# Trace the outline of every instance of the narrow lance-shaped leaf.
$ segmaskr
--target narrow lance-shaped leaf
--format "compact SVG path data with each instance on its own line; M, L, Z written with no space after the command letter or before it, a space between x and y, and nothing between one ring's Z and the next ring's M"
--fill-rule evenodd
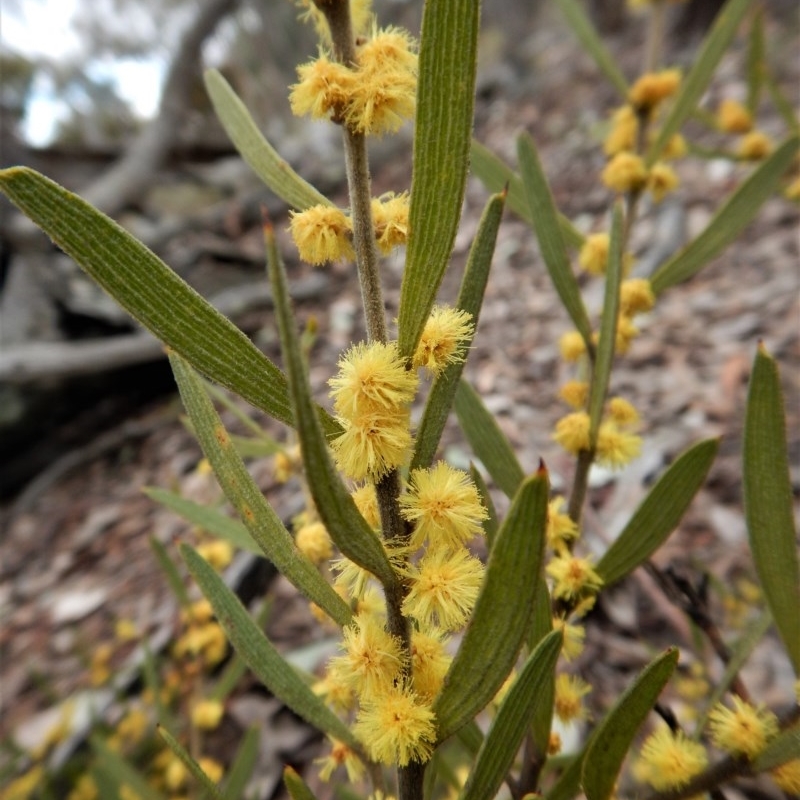
M753 764L753 770L757 773L768 770L774 769L792 760L800 758L800 724L796 724L784 731L771 741L756 759Z
M226 497L263 553L292 584L310 600L316 603L334 620L341 625L348 624L352 615L350 609L323 577L310 559L298 550L292 538L253 480L235 449L198 376L179 356L169 353L170 360L182 400L192 422L200 444Z
M497 156L477 140L472 139L470 169L492 193L507 190L507 206L533 228L533 218L521 178ZM571 248L581 248L586 237L560 212L558 218L565 244Z
M523 482L499 531L487 563L485 578L468 627L433 706L437 720L439 741L443 741L474 717L494 696L511 670L527 633L540 578L544 549L549 483L546 471L543 466L537 474Z
M187 608L190 604L188 593L181 577L164 544L154 536L151 536L149 541L155 557L167 580L170 589L182 608Z
M158 726L158 732L172 751L184 765L192 776L213 800L226 800L226 797L204 771L202 768L170 732L162 726Z
M204 595L209 601L219 622L231 643L253 673L267 689L297 714L319 730L342 741L360 753L361 748L347 726L317 697L292 666L287 663L254 622L241 602L209 564L188 545L181 545L181 553L191 573Z
M600 70L618 91L623 98L627 99L628 89L627 81L617 65L615 58L608 51L599 36L594 26L579 3L574 0L555 0L558 6L566 18L582 45L584 50L592 57Z
M97 755L96 763L98 770L104 774L114 785L115 790L112 796L117 797L121 786L126 785L144 800L165 800L164 795L152 786L148 782L140 771L121 755L113 750L97 735L93 735L90 740L92 749Z
M477 326L504 204L505 195L494 195L489 201L483 214L470 253L462 282L456 307L471 314L473 326L473 335ZM464 361L457 361L450 365L437 377L429 394L421 422L417 431L416 445L410 469L430 467L450 411L464 366ZM466 352L470 346L473 336L461 344Z
M533 219L533 224L544 262L554 286L573 323L583 338L589 351L593 350L590 323L560 230L555 203L532 139L526 132L517 139L517 146L521 175Z
M205 72L204 77L206 88L216 113L226 132L243 159L272 191L294 209L303 210L314 205L333 205L329 200L294 171L287 162L283 160L262 134L246 107L225 79L217 70L212 69Z
M524 473L511 446L492 415L486 408L477 393L469 384L462 380L457 390L454 407L462 429L475 453L484 465L497 486L509 497L513 497L524 477Z
M513 762L528 727L530 717L536 714L539 706L547 696L546 688L548 683L552 683L555 666L561 649L562 637L560 632L553 632L542 640L526 661L507 693L500 706L478 754L459 800L478 800L494 797L502 784Z
M299 774L290 766L285 766L283 774L284 785L292 800L317 800L316 796L307 785Z
M259 755L260 731L258 726L254 725L249 728L240 742L233 762L225 778L224 793L226 800L240 800L244 797L244 793L253 773Z
M480 3L460 0L439 0L424 4L421 35L407 254L402 284L398 320L398 343L401 354L407 358L412 356L431 309L451 253L460 217L467 175L473 116Z
M671 648L647 667L624 693L598 726L587 749L583 764L582 785L588 800L607 800L612 795L620 768L637 731L655 704L659 695L675 670L679 656L677 648Z
M278 321L283 354L294 410L295 423L307 480L316 508L332 539L343 555L374 574L387 586L395 584L397 578L380 541L360 514L334 466L311 395L306 368L289 300L285 271L279 255L271 226L267 225L265 231L268 267Z
M652 165L658 158L673 135L679 131L683 124L696 109L713 76L719 62L734 36L744 16L752 6L752 0L729 0L718 15L710 32L705 38L701 49L695 58L692 68L682 81L679 91L673 102L657 136L647 151L645 159L648 166Z
M605 294L597 348L593 366L589 400L590 434L591 448L595 447L610 378L612 363L614 357L620 300L620 287L622 275L622 264L623 218L621 204L616 203L613 211L607 270L605 278Z
M478 491L480 499L486 509L488 516L482 523L483 530L486 538L487 548L490 551L499 528L499 524L496 509L490 493L482 474L475 465L471 462L469 472L470 476Z
M757 111L766 68L766 62L763 17L763 8L757 7L754 12L751 25L747 57L747 107L751 114L755 115Z
M762 204L774 191L795 157L800 141L797 137L792 137L784 143L753 172L716 213L704 231L691 242L656 270L651 280L652 289L657 295L668 288L692 277L736 239L740 233L755 216Z
M749 539L757 573L768 605L796 672L800 671L800 570L793 514L792 491L789 471L784 410L778 367L761 345L757 353L750 382L745 423L743 450L743 495Z
M285 423L291 424L292 416L286 380L280 371L243 333L196 292L151 251L120 226L81 198L29 168L16 167L0 171L0 190L127 311L163 342L173 349L205 375L235 392L256 407ZM323 416L326 433L335 433L339 427L328 414Z
M680 456L665 472L653 487L630 519L625 527L597 565L596 569L606 587L618 581L646 560L663 542L676 527L704 480L716 455L719 440L709 439L696 444Z

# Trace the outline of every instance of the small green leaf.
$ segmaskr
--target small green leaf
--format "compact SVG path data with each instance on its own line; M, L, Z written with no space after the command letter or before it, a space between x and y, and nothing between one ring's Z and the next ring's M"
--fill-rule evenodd
M594 348L591 338L591 326L561 233L555 203L533 141L527 133L522 133L517 141L518 156L522 179L533 220L533 225L544 261L554 286L563 304L590 351Z
M591 449L595 448L610 378L615 349L620 300L620 288L623 270L622 265L623 217L621 204L616 202L613 211L607 270L605 280L605 294L597 348L593 367L588 408L590 417L590 435Z
M222 75L217 70L211 69L204 73L206 89L219 119L232 142L245 161L265 184L290 206L298 211L316 205L333 205L328 199L296 173L279 155L261 133L246 107Z
M757 353L750 382L746 413L743 449L743 497L751 550L766 601L796 672L800 672L800 570L793 513L791 482L789 472L783 399L777 365L761 345Z
M545 758L550 740L554 709L555 691L555 682L552 675L551 679L542 686L540 698L529 720L529 728L535 752ZM533 651L553 630L551 601L546 581L540 578L528 635L527 644L529 651Z
M233 762L226 775L224 793L226 800L241 800L255 768L259 753L260 730L258 726L252 726L247 730L240 743Z
M298 773L290 766L284 767L283 776L284 784L292 800L317 800L316 797Z
M346 725L312 691L298 674L281 656L254 622L241 602L208 563L188 545L181 545L181 553L189 569L204 595L209 601L219 622L231 643L256 677L264 684L267 689L301 717L321 731L344 742L360 753L362 749Z
M200 379L187 363L171 352L169 357L182 400L191 420L199 442L226 497L263 553L292 584L310 600L318 605L339 625L346 625L352 617L350 609L322 576L311 560L297 549L293 539L255 483L233 445Z
M625 691L594 732L583 761L582 785L588 800L607 800L612 795L619 771L636 733L655 704L659 695L675 670L679 654L677 648L670 648L664 654L647 666L630 687Z
M475 453L484 465L497 486L509 497L513 497L524 477L524 473L511 446L491 413L487 410L477 393L469 384L462 380L459 384L456 394L454 407L462 429Z
M569 23L584 49L594 60L600 70L617 90L623 98L627 100L628 90L627 81L617 65L615 58L609 53L599 36L594 26L579 3L574 0L556 0L557 4Z
M473 139L471 147L471 169L474 175L478 177L491 192L507 191L507 206L533 228L533 218L522 181L518 175L498 157L478 141ZM564 215L559 213L558 217L562 235L566 245L572 249L580 248L586 239Z
M484 737L483 731L474 720L467 723L458 730L456 737L463 746L472 756L476 756L482 745Z
M753 772L758 773L768 770L774 769L792 760L800 758L800 723L796 723L793 727L783 731L767 746L755 760L753 764Z
M316 409L312 401L306 367L290 305L286 276L271 227L266 227L265 234L269 274L274 297L284 361L287 371L296 427L307 481L317 510L332 539L343 555L378 577L385 586L396 585L397 578L380 541L359 512L333 464Z
M239 330L147 248L119 225L76 195L29 168L16 167L0 171L0 190L127 311L163 342L180 354L198 370L280 421L290 424L292 418L286 380L278 368ZM327 414L323 414L325 431L331 435L339 430L338 424Z
M547 697L547 684L553 682L553 674L561 647L562 638L560 632L552 632L542 640L528 658L517 676L500 706L478 754L463 791L460 796L461 800L481 800L495 796L510 768L529 725L530 717L537 714L540 706L545 706Z
M190 605L190 600L182 579L174 563L167 552L165 545L152 535L149 539L151 548L161 569L164 573L170 588L181 607L185 608Z
M165 800L164 795L157 791L135 767L121 755L113 750L97 735L93 735L90 739L91 746L97 757L96 765L98 770L111 782L115 784L115 790L113 797L118 796L120 787L127 784L142 800Z
M648 149L645 160L648 166L652 165L659 157L667 144L674 134L678 133L683 124L696 109L712 78L719 62L735 35L740 23L752 5L752 0L729 0L718 14L711 30L705 38L700 51L695 58L691 69L681 82L681 86L656 138Z
M403 277L398 318L398 344L401 354L408 359L412 356L431 309L451 253L460 217L468 169L474 102L480 3L460 0L438 0L424 4L421 33L408 240L405 271Z
M188 522L217 537L226 540L238 548L261 556L265 553L258 545L243 524L235 520L218 510L198 504L170 491L154 487L150 487L142 490L148 497L176 513Z
M709 439L695 445L680 456L666 471L652 488L625 527L597 565L596 569L606 587L618 581L646 560L663 542L676 527L705 478L716 455L719 440Z
M474 464L471 463L469 472L472 480L478 490L479 495L482 503L487 510L488 516L482 523L484 534L486 538L487 548L490 552L499 527L499 523L496 510L490 493L481 473Z
M468 627L433 706L437 720L439 741L445 740L475 716L494 696L511 670L527 634L540 579L544 550L549 484L546 471L542 471L524 481L516 495L496 539L488 560L484 581Z
M504 195L494 195L490 199L481 218L476 236L471 249L456 305L458 309L469 312L476 330L490 267L505 200ZM417 443L409 470L429 467L433 459L449 414L464 366L464 361L457 361L449 366L436 378L428 397L422 419L417 431ZM467 350L473 341L471 336L462 346Z
M740 233L754 217L763 203L774 191L796 155L800 139L793 137L785 142L750 175L717 212L704 231L685 247L658 268L651 279L652 290L658 295L668 288L692 277L736 239Z
M766 67L766 62L763 17L763 8L757 7L754 12L751 27L748 47L746 68L748 89L747 98L747 108L754 117L757 113Z
M184 765L192 776L214 800L225 800L225 796L211 779L206 774L201 767L171 733L162 726L158 726L158 731L161 736L169 747Z

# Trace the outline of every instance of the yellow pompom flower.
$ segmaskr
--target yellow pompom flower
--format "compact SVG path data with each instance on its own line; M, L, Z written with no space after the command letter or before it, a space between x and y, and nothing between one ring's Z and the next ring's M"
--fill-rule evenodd
M234 552L233 546L230 542L223 540L214 540L199 544L196 549L198 554L208 562L215 570L222 570L230 564L233 558Z
M344 432L331 443L337 465L350 478L359 481L368 477L374 480L379 479L393 468L401 466L407 458L412 442L410 430L410 416L407 409L361 413L353 421L343 420Z
M552 578L554 582L552 596L557 599L572 600L579 598L584 593L594 594L603 586L603 580L594 569L589 558L581 558L568 552L563 552L555 556L547 565L545 569L547 575Z
M614 156L605 167L601 176L603 183L613 190L621 193L641 190L647 184L648 174L644 161L640 156L627 152L621 152Z
M579 677L561 673L556 676L555 687L554 711L557 717L564 723L568 723L574 720L585 718L586 712L582 698L591 691L591 687Z
M559 389L559 397L571 407L577 411L584 408L588 399L588 391L589 387L586 381L569 380Z
M618 424L612 420L606 420L601 423L598 430L596 452L598 464L614 469L623 467L639 456L641 452L642 440L638 435L622 430Z
M464 548L453 551L445 548L437 548L429 552L415 565L409 566L410 590L402 605L403 613L416 619L426 626L434 625L448 631L459 629L465 624L475 604L484 575L484 565Z
M325 782L329 781L334 771L343 765L347 774L347 779L352 783L358 781L363 775L366 768L353 750L345 744L331 737L331 749L329 754L323 758L314 759L314 763L320 765L319 775L321 780Z
M435 716L428 704L421 700L415 692L404 684L387 686L379 696L367 699L363 702L353 731L374 761L405 766L412 760L425 763L430 758L436 738Z
M629 350L631 342L639 334L639 330L628 315L621 312L618 319L615 341L615 351L620 355L624 354Z
M639 120L633 108L629 105L624 105L616 110L612 116L612 126L603 143L604 152L609 158L621 152L634 150L639 132Z
M201 700L192 707L191 719L194 726L200 729L207 730L212 730L218 727L224 714L224 706L219 700Z
M334 583L335 588L344 592L347 600L358 600L363 596L371 577L371 573L346 557L342 557L333 561L331 565L333 570L337 573Z
M408 31L394 25L387 28L374 30L372 36L359 44L357 54L357 61L361 69L368 70L378 70L390 68L402 68L413 74L417 71L418 57L415 51L416 43Z
M760 131L752 131L743 136L740 142L736 152L739 158L746 160L760 160L765 158L774 150L774 145L770 137Z
M303 525L295 531L295 542L299 550L315 564L319 564L331 558L333 554L333 545L329 533L322 522L317 521Z
M547 543L554 551L561 551L566 547L567 543L577 538L579 533L576 523L567 514L560 512L565 501L562 496L557 496L548 503L548 510L546 534Z
M489 516L482 503L476 487L467 473L452 467L441 460L433 467L426 469L416 469L411 473L408 490L400 499L400 507L403 518L415 524L410 546L419 548L426 539L437 548L441 546L456 548L483 532L481 522Z
M578 625L569 624L566 619L559 617L554 617L552 621L553 629L562 631L562 647L561 654L568 662L580 655L583 650L585 637L585 627Z
M783 190L783 194L787 199L795 202L800 201L800 176L798 176L787 185Z
M668 69L655 73L647 73L641 76L630 89L628 100L639 113L648 113L665 99L675 94L681 82L681 74L679 69Z
M778 787L785 792L791 795L800 795L800 758L796 758L785 763L769 772L770 776Z
M438 375L450 364L464 361L466 344L474 332L474 326L471 321L472 315L463 310L442 306L435 306L424 328L412 361L414 367L425 367L432 375Z
M578 260L582 269L591 274L597 276L605 274L607 268L610 240L609 233L596 233L587 236L583 245L580 250Z
M352 688L339 674L328 673L320 680L313 684L312 689L314 694L325 699L326 703L333 709L343 714L348 712L354 708L356 703L356 697Z
M649 736L643 744L637 772L642 779L658 791L682 788L695 776L704 770L708 762L706 752L703 746L686 738L682 732L675 733L664 727Z
M338 122L343 118L349 105L357 78L356 71L328 58L323 52L315 60L299 66L297 70L299 81L290 87L289 100L292 112L297 116L310 116L315 119L333 119Z
M732 696L732 710L720 703L713 708L708 717L709 733L714 744L720 749L731 754L752 759L758 756L768 743L779 731L778 721L776 715L762 706L756 707L736 696Z
M391 192L378 198L374 198L371 203L372 216L375 233L376 243L383 254L387 255L396 247L406 243L408 236L409 201L408 194L395 195Z
M608 416L615 422L620 425L634 426L638 424L640 420L639 414L634 406L627 400L621 397L612 397L607 404Z
M381 525L380 513L375 490L374 484L368 483L352 492L351 496L359 512L371 528L375 529L379 529Z
M197 762L201 769L212 782L216 784L222 780L224 774L224 770L222 764L213 758L207 757L200 757Z
M425 701L432 701L441 689L444 677L452 661L452 657L447 653L444 640L441 634L422 630L412 630L411 654L413 681L413 687L418 696Z
M688 150L688 145L685 138L682 134L674 134L667 142L660 156L662 160L672 160L681 158L687 154Z
M317 266L334 261L356 259L350 238L352 234L352 222L341 210L333 206L317 205L300 212L290 212L290 232L302 260L312 265Z
M589 416L585 411L577 411L562 417L556 424L556 428L552 438L566 450L574 455L583 450L588 450L590 445L589 434L590 421Z
M649 280L642 278L632 278L622 282L620 289L620 315L629 318L638 313L648 312L655 306L655 295Z
M373 616L365 614L355 615L353 622L344 628L341 646L345 651L344 655L335 657L328 662L328 673L344 685L350 687L362 698L379 696L392 685L400 670L403 662L402 649L399 641L384 630L383 625Z
M360 415L372 412L393 411L412 403L418 384L418 377L413 371L407 370L394 342L386 343L378 342L362 343L353 346L339 359L339 374L328 381L337 413L348 421L352 421Z
M647 183L647 187L656 203L660 203L666 195L675 190L679 184L679 179L673 168L662 161L658 161L652 166L648 174Z
M744 134L752 130L753 124L753 119L752 115L748 109L740 103L730 98L725 98L720 104L717 111L717 125L721 131L728 133Z
M584 339L578 331L569 331L560 337L559 342L559 349L561 356L566 362L571 363L576 361L586 353L586 345Z

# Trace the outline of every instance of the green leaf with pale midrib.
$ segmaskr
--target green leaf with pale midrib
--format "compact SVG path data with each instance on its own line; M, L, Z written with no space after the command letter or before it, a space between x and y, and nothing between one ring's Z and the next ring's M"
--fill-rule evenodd
M311 560L297 549L293 539L252 478L234 447L200 379L187 363L174 353L170 353L169 358L184 405L189 415L199 442L214 471L216 477L225 494L261 551L301 593L321 607L338 625L346 625L353 615L349 607L322 576Z
M785 645L796 672L800 672L800 568L794 523L792 490L789 469L783 399L777 364L760 345L756 356L750 383L746 412L743 449L743 495L750 545L758 576L777 629Z
M292 417L286 379L279 369L237 328L180 278L160 259L127 231L79 197L29 168L16 167L0 171L0 190L125 309L162 341L181 355L203 374L232 390L256 407L285 423L291 424ZM321 412L326 433L339 431L339 425L325 412Z
M670 648L664 654L647 666L617 701L594 732L583 759L582 785L588 800L607 800L613 792L620 768L637 731L655 704L661 692L676 668L679 654L677 648Z
M740 233L755 216L762 204L775 190L796 154L800 138L794 137L785 142L754 171L748 178L726 201L701 234L656 270L651 279L651 285L654 292L659 294L668 288L692 277L736 239Z
M206 88L216 113L226 132L243 159L264 182L293 209L302 210L314 205L333 205L328 199L296 173L279 155L262 134L246 107L224 78L217 70L212 69L205 72L204 77Z
M460 217L468 169L473 114L480 4L475 0L439 0L424 3L421 36L409 222L409 234L398 316L398 344L401 354L407 358L412 356L432 306L451 254Z
M494 696L511 670L528 631L528 624L537 594L543 560L549 485L546 473L542 472L522 482L498 533L488 560L485 577L469 624L433 707L437 720L439 741L446 739L475 716Z
M500 429L492 414L488 411L475 390L462 379L457 389L454 406L460 425L476 455L481 461L498 487L509 497L513 497L524 477L524 473L509 442Z
M181 554L204 595L209 601L230 642L257 678L276 696L298 715L323 732L342 741L360 753L361 748L346 725L317 697L296 672L282 657L254 622L241 602L208 563L188 545L180 545Z
M552 632L542 640L523 665L500 706L490 728L485 737L463 791L460 796L461 800L481 800L495 796L512 764L529 724L530 718L539 712L540 708L551 695L547 690L547 684L553 682L553 674L561 647L562 637L560 632Z
M705 479L718 449L718 440L710 439L698 443L681 455L665 472L653 487L630 519L625 527L597 565L596 570L603 579L606 586L615 583L642 563L659 547L680 521L686 509Z
M504 195L494 195L488 202L480 221L477 233L472 245L456 305L458 309L468 312L472 316L473 334L461 344L466 352L471 345L478 322L505 200ZM428 396L422 419L417 430L417 442L409 470L430 467L450 411L464 366L464 361L458 361L448 366L436 379Z

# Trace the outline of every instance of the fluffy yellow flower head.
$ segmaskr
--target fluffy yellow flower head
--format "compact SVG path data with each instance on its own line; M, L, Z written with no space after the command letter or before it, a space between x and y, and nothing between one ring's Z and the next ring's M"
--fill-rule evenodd
M672 160L681 158L687 154L688 150L688 145L683 135L678 133L673 135L667 142L660 156L662 160ZM652 142L658 131L653 131L653 137L649 137Z
M579 532L576 524L567 514L560 512L565 501L562 496L557 496L548 503L548 510L546 534L547 544L555 551L562 551L568 542L578 538Z
M562 358L566 361L570 363L577 361L580 357L586 353L586 345L584 339L578 331L568 331L559 338L559 350Z
M356 71L328 58L324 53L320 53L317 59L299 66L297 70L299 81L290 87L289 101L293 113L297 116L308 115L315 119L328 119L341 120L346 114L357 79Z
M301 212L290 212L290 232L302 260L312 265L318 266L329 262L347 259L353 260L355 256L350 239L352 232L352 222L341 210L332 206L318 205Z
M647 180L647 187L656 203L660 203L666 195L670 193L676 189L679 183L679 179L673 168L662 161L658 161L652 166L649 172Z
M428 704L421 700L417 694L407 686L402 684L387 687L377 696L363 701L353 732L364 745L373 760L388 764L407 765L411 760L425 762L431 757L436 735L435 716Z
M623 281L620 288L620 314L629 318L638 313L642 313L651 310L655 303L655 295L649 280L642 278L634 278Z
M407 409L367 412L360 414L351 421L344 420L344 432L330 443L338 466L349 477L358 481L368 477L374 480L379 479L390 470L403 464L409 452L412 441L410 430L410 416Z
M800 757L787 762L780 766L770 771L769 774L777 786L785 792L791 795L800 795Z
M717 124L720 130L727 133L737 133L741 134L749 132L753 126L753 120L752 115L747 108L740 103L730 98L725 98L720 104L717 111Z
M455 551L439 548L428 552L416 565L409 566L408 571L412 586L401 607L404 613L417 619L425 626L435 625L444 630L457 630L465 624L477 598L484 572L483 564L463 547Z
M364 775L365 767L354 751L344 743L332 738L330 753L324 757L315 759L314 763L320 765L319 776L322 781L327 782L338 767L344 766L346 771L348 780L352 783L357 781Z
M339 370L338 375L330 379L331 393L337 413L349 422L361 415L373 412L394 411L412 403L418 384L418 377L413 371L407 370L394 342L386 343L379 342L365 343L361 342L351 347L338 363Z
M589 434L590 421L589 416L585 411L576 411L561 418L556 424L556 428L552 438L566 450L575 456L582 450L588 450L590 445Z
M770 137L760 131L752 131L743 136L737 149L737 155L741 158L747 160L760 160L767 157L774 150L774 145Z
M630 89L628 101L640 112L649 112L665 99L673 95L679 87L681 79L681 72L676 69L669 69L654 73L647 73L641 76Z
M648 174L644 161L640 156L627 152L620 152L611 159L604 169L601 176L603 183L613 190L621 193L640 190L647 184Z
M489 516L482 504L476 487L467 473L452 467L445 462L441 461L429 469L416 469L411 473L408 491L400 498L401 514L407 520L414 523L415 527L411 542L412 547L419 547L426 539L435 547L443 546L453 548L458 547L482 531L481 522Z
M628 401L621 397L612 397L607 404L609 417L618 424L631 426L639 423L640 419L639 415L635 407Z
M371 206L376 242L382 253L386 255L396 247L406 243L408 235L409 201L408 194L395 195L391 192L378 198L373 198Z
M756 707L735 696L731 700L734 708L730 709L720 703L713 708L708 717L710 736L715 745L726 752L752 759L759 755L770 739L777 735L779 730L777 717L770 711L761 706Z
M438 375L450 364L463 361L466 343L474 333L474 326L471 321L472 315L465 311L443 306L435 306L424 328L413 358L413 366L424 367L433 375Z
M326 18L313 0L295 0L296 5L301 8L300 19L313 25L320 41L328 45L331 43L330 30ZM350 0L350 7L351 22L354 34L358 36L366 32L373 17L371 0Z
M377 500L374 484L368 483L352 492L351 496L359 512L371 528L376 529L381 527L380 513Z
M295 532L295 542L299 550L315 564L319 564L331 558L333 554L333 544L327 530L322 522L316 521L301 526Z
M639 763L636 770L640 777L658 791L682 788L696 775L703 771L709 762L704 748L701 744L689 740L682 732L674 733L664 726L648 737L643 744Z
M195 704L192 710L191 715L192 722L195 727L205 730L212 730L217 728L224 714L224 706L219 700L202 700Z
M587 381L569 380L559 390L559 397L571 407L576 410L585 408L588 397L588 393L589 387Z
M228 566L233 559L234 551L233 545L229 542L224 540L213 540L199 544L196 549L198 554L217 570L221 570Z
M568 552L564 552L555 556L547 565L545 571L554 581L552 596L557 599L574 600L587 593L594 594L602 587L603 581L593 568L590 559L578 557Z
M213 783L218 783L222 780L224 773L224 769L221 763L214 759L209 757L200 757L197 762L201 769L212 782Z
M638 435L624 430L613 420L606 420L601 423L598 430L597 445L597 463L614 469L621 468L639 456L641 452L642 440Z
M414 691L425 701L432 701L441 689L444 677L452 661L452 657L447 652L442 635L432 631L412 630L411 653Z
M610 242L610 238L608 233L595 233L587 236L585 241L579 252L579 263L582 269L593 275L602 275L606 273Z
M574 720L584 718L586 713L582 698L591 691L591 687L579 677L561 673L556 676L554 710L557 717L564 723L568 723Z
M585 629L583 626L570 624L567 620L561 617L554 617L552 621L553 629L562 631L563 640L561 654L568 662L580 655L583 650L585 637Z
M629 105L624 105L616 110L612 116L612 126L603 143L604 152L607 156L611 157L621 152L634 150L639 131L639 120L633 108Z

